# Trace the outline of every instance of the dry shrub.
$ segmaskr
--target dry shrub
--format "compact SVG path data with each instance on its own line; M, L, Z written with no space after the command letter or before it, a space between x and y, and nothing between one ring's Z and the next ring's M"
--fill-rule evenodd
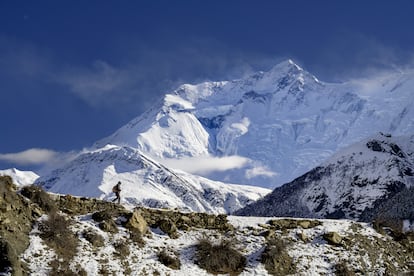
M235 241L228 239L223 239L217 244L215 244L210 240L206 238L201 238L196 245L196 261L199 266L207 271L207 272L215 274L225 274L236 275L240 274L243 270L246 264L246 257L241 254L235 247Z
M96 212L92 214L92 219L96 221L96 222L100 222L104 221L111 220L113 216L115 216L117 213L113 210L108 209L104 209Z
M104 245L104 239L102 236L91 229L86 230L88 231L83 232L83 237L90 243L95 247L100 247Z
M295 268L293 263L293 259L289 256L286 249L287 245L283 239L277 237L273 237L267 241L266 247L261 256L261 261L264 265L269 274L274 275L288 275L294 273Z
M340 261L342 262L337 263L334 268L335 268L335 275L340 276L354 276L355 274L348 266L344 261Z
M74 270L74 271L69 268L69 264L70 265L68 261L62 261L54 259L50 264L49 264L52 269L49 275L69 276L87 276L87 272L81 267L78 264L77 266Z
M181 262L179 258L179 255L176 251L164 249L158 253L157 256L159 261L166 266L172 269L178 270L181 266Z
M48 213L52 213L57 211L58 209L56 203L50 196L42 187L35 185L28 185L30 186L26 186L21 189L21 194L32 201L38 204L41 209Z
M124 240L120 240L114 244L114 247L118 256L118 257L123 258L127 257L130 253L129 247L127 243L128 242Z
M403 229L403 222L401 219L382 216L378 216L373 222L373 228L378 232L382 234L385 234L385 230L389 230L389 234L396 240L398 241L404 239L405 235Z
M144 240L142 235L141 232L132 230L130 232L130 239L141 248L144 247L145 243L145 240Z
M57 213L54 212L49 215L47 220L41 222L39 226L39 230L41 231L40 237L45 241L48 246L54 249L59 257L65 260L69 260L73 258L76 254L79 240L75 235L69 228L71 224L71 221L65 217Z

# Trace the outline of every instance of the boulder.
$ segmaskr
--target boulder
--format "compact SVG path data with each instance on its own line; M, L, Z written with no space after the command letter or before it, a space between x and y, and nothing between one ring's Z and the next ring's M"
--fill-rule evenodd
M341 245L342 241L343 238L336 232L328 232L323 235L323 237L329 244L334 245Z
M125 224L125 227L131 230L132 231L138 231L141 235L145 235L147 233L148 229L148 225L146 221L142 215L140 210L135 210Z
M304 242L305 242L305 243L309 241L309 239L307 235L303 232L302 231L298 233L297 234L298 238Z

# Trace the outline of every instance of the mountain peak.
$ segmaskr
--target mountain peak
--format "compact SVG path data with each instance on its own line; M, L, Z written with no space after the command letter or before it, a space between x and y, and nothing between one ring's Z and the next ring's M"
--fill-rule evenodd
M304 71L303 68L302 68L291 59L287 59L273 66L269 71L270 72L288 72L291 70L298 71Z
M0 170L0 176L5 175L7 175L11 177L16 184L20 186L33 184L35 180L39 177L38 175L31 171L21 171L15 168L10 168L12 169Z

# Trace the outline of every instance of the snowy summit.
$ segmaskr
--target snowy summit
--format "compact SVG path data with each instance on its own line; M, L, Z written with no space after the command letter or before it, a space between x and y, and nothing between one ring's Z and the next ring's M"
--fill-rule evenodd
M336 84L322 82L289 59L277 65L267 72L258 72L245 78L230 81L208 82L193 85L185 84L165 96L149 110L120 128L113 134L96 142L91 150L83 153L70 163L41 178L37 181L53 192L107 198L111 196L110 186L123 179L128 196L124 199L129 203L157 207L176 207L199 211L230 212L261 197L271 190L256 187L272 188L277 187L294 179L321 164L339 150L382 131L391 135L408 135L414 132L414 98L410 95L414 84L414 73L397 73L375 79ZM253 186L250 188L232 188L222 183L234 183ZM176 179L185 184L173 188ZM183 187L189 187L186 193L193 196L184 196Z

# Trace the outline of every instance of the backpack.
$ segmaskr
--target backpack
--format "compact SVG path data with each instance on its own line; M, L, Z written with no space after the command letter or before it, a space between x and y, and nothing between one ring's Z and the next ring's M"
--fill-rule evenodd
M118 186L119 185L115 185L114 187L113 185L112 192L115 193L119 191Z

